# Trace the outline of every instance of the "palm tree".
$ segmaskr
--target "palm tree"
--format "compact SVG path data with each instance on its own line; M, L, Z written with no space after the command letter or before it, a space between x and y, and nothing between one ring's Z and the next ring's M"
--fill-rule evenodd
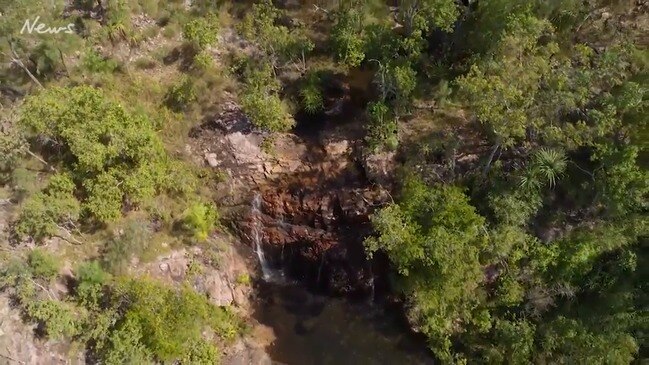
M521 187L530 189L533 188L537 189L546 182L551 188L556 184L556 180L564 173L567 163L566 157L563 151L546 148L542 148L534 153L531 164L521 179Z

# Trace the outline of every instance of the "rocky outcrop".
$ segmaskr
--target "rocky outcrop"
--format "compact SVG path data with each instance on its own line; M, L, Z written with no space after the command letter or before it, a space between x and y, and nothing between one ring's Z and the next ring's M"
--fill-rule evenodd
M204 248L198 247L176 250L164 255L149 263L140 265L134 270L136 274L150 276L171 284L190 283L196 291L206 294L212 303L218 306L232 306L245 314L249 311L252 288L247 281L240 278L249 278L253 273L248 269L255 266L248 261L249 254L244 255L237 251L232 243L228 242L228 237L216 235L210 238L209 247L222 247L225 251L206 252Z
M40 339L34 335L35 325L26 325L22 320L20 311L16 308L12 307L9 295L5 292L0 294L0 364L22 364L39 365L62 364L82 365L86 363L84 357L83 353L66 342L47 341Z
M326 125L314 135L311 128L304 137L294 134L275 134L271 149L262 148L266 134L254 128L235 103L228 102L221 113L192 131L193 142L190 148L203 157L205 164L221 171L227 178L218 189L221 196L219 203L235 228L253 245L251 232L256 219L261 221L261 243L268 260L276 267L282 266L289 274L330 293L343 294L370 291L371 277L362 246L362 237L369 232L369 214L390 200L389 193L374 183L388 184L394 174L395 160L394 153L364 158L361 152L363 134L358 131L358 127L343 123ZM253 217L250 213L250 204L256 192L262 197L261 214Z

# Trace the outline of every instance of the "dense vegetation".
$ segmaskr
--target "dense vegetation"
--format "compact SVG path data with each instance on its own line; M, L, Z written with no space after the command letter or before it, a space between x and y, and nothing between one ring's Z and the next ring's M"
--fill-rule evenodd
M367 153L398 152L401 161L393 203L377 211L371 218L375 233L364 241L368 255L387 255L412 328L426 336L431 351L444 363L629 363L649 357L647 198L649 190L646 142L649 113L649 63L646 4L638 1L577 0L405 0L397 3L375 0L321 1L298 6L266 0L233 4L207 1L107 1L44 2L0 0L0 57L0 181L2 195L21 206L11 224L13 260L2 261L2 288L13 291L24 313L47 337L72 339L83 344L92 359L104 363L180 362L213 363L219 354L206 330L223 341L234 336L240 325L227 308L216 308L189 287L172 287L125 273L129 257L142 255L154 235L138 230L154 221L163 223L158 233L176 237L181 244L205 241L218 224L218 213L203 188L217 179L178 156L189 128L199 123L226 90L235 95L251 122L268 136L293 129L297 113L326 114L327 80L348 80L361 71L373 75L360 121L365 127ZM47 249L28 249L28 244L39 244L56 236L75 246L99 246L101 254L77 253L74 289L66 298L54 298L47 287L60 271ZM74 24L75 33L21 33L24 22L37 16L48 25ZM223 56L219 36L234 38L244 46ZM120 237L104 234L114 226L125 227Z

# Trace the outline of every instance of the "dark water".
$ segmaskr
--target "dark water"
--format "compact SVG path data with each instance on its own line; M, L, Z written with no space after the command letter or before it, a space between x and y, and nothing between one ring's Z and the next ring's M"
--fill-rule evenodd
M367 303L351 303L347 300L314 295L297 285L289 284L285 285L264 283L260 289L261 298L256 309L256 318L262 323L273 328L277 339L267 350L273 360L288 365L358 365L433 364L432 358L426 351L423 343L412 335L400 322L378 306Z

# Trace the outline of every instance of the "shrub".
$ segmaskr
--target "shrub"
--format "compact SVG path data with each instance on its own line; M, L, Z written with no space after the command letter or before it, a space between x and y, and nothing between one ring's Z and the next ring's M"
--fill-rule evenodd
M69 175L65 174L56 174L51 177L45 190L35 194L28 199L23 206L17 223L15 227L15 231L20 237L24 238L28 236L32 237L37 241L56 234L61 226L77 220L79 215L80 209L79 203L72 194L75 188L74 184Z
M28 264L32 274L34 277L43 279L48 281L54 279L58 274L60 267L60 262L46 251L38 248L31 250L28 256Z
M145 115L128 113L120 104L108 98L99 90L85 85L68 88L53 87L27 98L22 110L20 123L28 130L57 145L57 153L53 159L60 162L68 170L75 187L74 195L82 197L81 207L89 218L104 222L113 220L121 216L124 201L136 205L154 196L164 185L169 166L168 158L160 140L154 131L152 122ZM45 197L40 197L40 201L46 201Z
M184 227L191 233L195 240L200 241L206 240L218 221L218 213L211 204L195 203L188 208L184 213L183 222Z
M33 320L37 321L46 334L51 339L60 339L69 338L79 333L81 321L75 307L69 303L53 300L37 300L27 304L27 314Z
M108 280L108 275L101 267L97 261L90 261L92 262L87 262L80 265L77 270L77 279L78 281L76 289L76 296L86 307L98 305L102 292L103 285Z
M13 170L16 166L18 162L24 155L27 151L27 144L24 138L17 129L13 128L4 129L0 127L0 174Z
M165 97L165 102L173 111L180 111L186 108L191 103L195 101L197 97L195 86L192 80L188 76L183 76L180 80L171 86Z
M109 58L105 57L95 50L93 49L86 52L82 60L82 66L88 71L94 73L111 73L115 71L118 67L117 62Z
M213 60L211 55L205 51L200 52L194 56L193 63L194 67L198 69L199 70L205 70L209 69L212 65L213 64Z
M148 280L130 280L119 283L115 289L117 295L115 299L128 304L121 329L128 328L134 343L140 333L139 341L159 360L165 362L195 356L195 351L190 344L194 344L201 341L203 329L210 328L223 338L230 339L238 330L238 323L230 313L224 309L213 306L206 297L189 288L183 288L179 290L172 289L154 281ZM206 353L203 345L203 349L202 354Z
M322 110L324 106L323 103L323 94L321 86L321 81L316 73L312 73L307 76L303 86L302 87L299 92L304 110L312 114L316 113Z
M251 121L255 126L275 132L281 132L290 130L295 125L295 121L288 112L286 106L277 94L270 94L261 90L252 90L247 92L243 95L242 102L242 108Z
M218 29L218 19L214 14L210 14L205 17L194 19L186 23L183 29L183 38L197 50L202 50L213 44L217 41Z
M186 354L181 360L181 364L208 365L219 364L220 354L214 346L202 339L198 339L186 345L187 349L185 350Z
M368 104L367 112L370 119L367 132L367 136L368 142L371 148L376 148L382 145L384 145L392 150L396 149L398 145L397 128L397 123L392 111L386 103L382 102L376 102Z
M108 344L106 351L103 352L101 357L103 358L105 364L110 365L133 364L139 364L152 363L152 356L151 352L142 342L142 329L138 324L135 319L128 318L117 326L117 328L111 332L107 340Z

